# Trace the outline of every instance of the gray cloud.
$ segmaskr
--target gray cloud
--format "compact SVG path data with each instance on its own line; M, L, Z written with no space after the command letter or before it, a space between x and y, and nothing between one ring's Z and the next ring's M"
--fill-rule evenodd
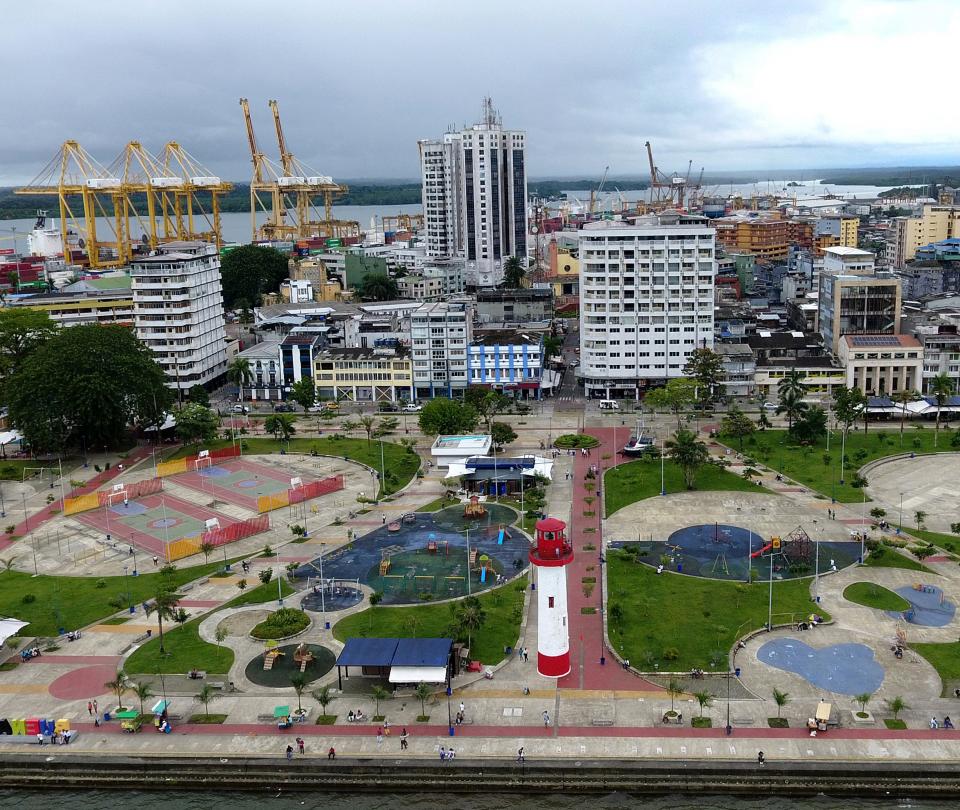
M319 172L342 178L416 178L418 171L416 140L477 119L482 95L491 94L507 125L528 130L531 175L599 175L606 164L618 175L645 173L644 140L651 140L664 170L685 170L688 158L710 170L815 166L951 159L957 153L939 133L891 133L889 149L844 128L819 87L803 80L804 65L776 63L779 51L804 42L812 61L837 56L815 52L823 35L858 36L852 12L822 0L786 5L755 0L658 2L617 0L601 3L490 0L482 4L420 0L341 3L153 0L136 4L103 0L82 4L53 0L35 7L21 2L5 7L5 35L0 64L9 105L0 118L0 185L29 181L67 137L76 139L106 165L131 138L157 152L166 140L177 140L214 172L234 180L248 179L250 163L238 97L250 98L260 147L275 157L276 146L267 99L278 98L288 142L296 155ZM896 37L900 14L923 17L932 0L920 6L875 2L877 25L863 36ZM798 103L795 122L771 114L772 96L750 89L757 70ZM850 104L857 104L857 81L838 66L837 82L850 80ZM745 92L717 85L731 68ZM885 115L882 107L866 103L865 120Z

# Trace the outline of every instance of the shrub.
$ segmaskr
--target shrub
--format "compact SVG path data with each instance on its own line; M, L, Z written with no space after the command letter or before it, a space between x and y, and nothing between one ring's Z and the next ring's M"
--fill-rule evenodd
M673 661L679 659L680 655L679 650L675 647L668 647L663 650L661 654L661 658L666 661Z
M31 593L27 593L22 597L21 602L24 604L28 604L32 603L36 601L36 596Z
M96 581L95 586L97 589L101 589L106 587L107 584L105 579L101 578Z
M257 639L268 639L281 638L293 635L302 631L309 626L310 620L306 613L300 610L291 608L280 608L269 615L267 619L254 627L251 633Z

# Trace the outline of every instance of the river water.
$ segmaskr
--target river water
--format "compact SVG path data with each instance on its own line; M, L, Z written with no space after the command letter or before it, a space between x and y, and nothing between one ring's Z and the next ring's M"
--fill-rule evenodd
M502 810L509 807L518 810L581 810L586 802L592 810L617 810L629 808L648 810L688 810L695 805L700 810L895 810L900 807L921 810L943 810L956 807L956 802L901 799L879 800L835 799L825 796L806 798L752 798L700 795L671 795L659 797L636 797L626 793L616 793L600 796L550 794L533 796L527 786L522 793L502 794L445 795L317 793L291 794L271 790L259 793L149 791L85 791L81 794L71 791L0 791L0 810L21 810L32 806L81 807L85 810L110 810L133 807L141 810L263 810L263 803L276 810L358 810L448 810L453 803L458 810Z

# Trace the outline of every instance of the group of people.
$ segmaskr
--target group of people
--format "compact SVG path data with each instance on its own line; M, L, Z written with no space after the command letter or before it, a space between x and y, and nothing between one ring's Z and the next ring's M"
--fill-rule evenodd
M363 713L361 709L355 710L350 710L347 717L348 722L362 722L366 720L366 717Z
M25 661L35 658L41 657L41 652L38 646L32 648L24 649L20 654L22 660Z
M451 760L455 759L456 754L455 749L451 747L447 750L444 746L440 746L439 752L440 760L443 761Z
M942 722L938 722L937 717L932 717L929 724L930 729L936 729L940 728L947 729L953 729L955 728L949 716L945 716Z
M82 633L79 629L75 631L70 631L65 635L69 643L73 641L78 640L82 637Z
M455 719L455 725L462 725L464 721L465 717L465 705L461 700Z
M517 654L518 660L525 663L528 662L528 651L526 647L522 646L517 648Z

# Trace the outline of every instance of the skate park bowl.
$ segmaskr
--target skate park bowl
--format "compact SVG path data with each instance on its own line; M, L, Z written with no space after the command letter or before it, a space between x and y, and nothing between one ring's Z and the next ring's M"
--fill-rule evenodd
M513 523L519 517L512 508L487 502L482 519L465 518L463 505L452 506L434 513L408 513L323 556L322 567L324 580L355 581L382 594L382 604L411 604L459 597L485 590L522 572L528 565L529 540ZM319 557L297 568L296 577L305 581L318 578L321 566ZM307 609L320 610L319 599L312 599Z
M673 532L666 541L613 542L609 545L627 550L635 547L638 561L656 568L663 564L665 570L696 576L727 580L748 581L750 565L756 571L755 578L762 580L771 577L771 556L773 580L803 577L846 567L856 562L860 552L860 543L848 541L813 541L800 527L784 537L779 550L774 549L771 541L743 527L712 523L688 526Z
M953 603L945 599L942 589L936 586L917 583L913 586L906 586L896 589L896 593L908 601L912 607L902 612L890 611L886 612L891 618L900 619L919 626L936 627L942 627L951 623L955 617L956 607Z

